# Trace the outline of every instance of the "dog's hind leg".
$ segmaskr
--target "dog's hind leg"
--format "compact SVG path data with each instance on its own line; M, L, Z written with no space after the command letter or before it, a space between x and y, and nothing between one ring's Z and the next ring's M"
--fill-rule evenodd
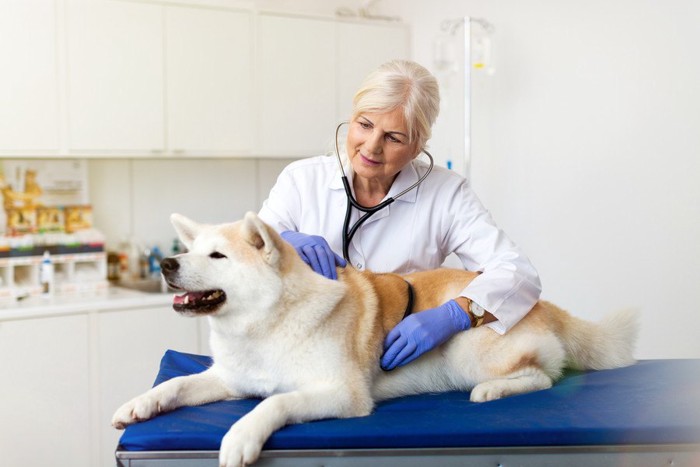
M112 420L112 424L115 428L122 429L131 424L149 419L158 414L184 406L195 406L210 402L227 399L235 396L225 385L221 379L209 370L197 374L173 378L153 388L139 396L122 405L115 413Z
M548 388L552 387L552 380L545 372L538 368L534 367L526 367L502 378L494 379L483 382L475 386L471 391L470 400L473 402L484 402L493 400L512 395L520 394Z
M273 395L264 400L232 426L222 441L219 460L221 466L239 466L251 464L258 458L263 445L274 431L288 424L333 417L367 416L372 410L373 404L368 392L364 395L359 391L354 392L347 388L336 385L315 385L304 389Z

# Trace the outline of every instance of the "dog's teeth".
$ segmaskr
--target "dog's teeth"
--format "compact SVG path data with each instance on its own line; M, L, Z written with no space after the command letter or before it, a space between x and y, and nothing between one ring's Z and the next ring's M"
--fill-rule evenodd
M187 295L185 295L183 302L183 304L187 305L189 302L189 296Z
M205 297L205 300L210 301L217 299L221 294L221 292L219 291L215 291Z

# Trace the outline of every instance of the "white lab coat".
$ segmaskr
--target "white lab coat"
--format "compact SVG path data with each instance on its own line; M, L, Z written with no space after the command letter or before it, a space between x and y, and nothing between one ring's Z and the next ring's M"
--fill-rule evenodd
M448 255L455 253L467 270L483 272L462 291L461 295L478 303L498 319L488 325L502 335L521 319L534 305L540 296L541 288L537 272L521 251L496 225L464 178L444 168L436 167L418 188L410 191L371 217L359 228L350 245L349 254L351 265L361 270L366 268L375 272L392 272L403 273L440 267ZM346 198L337 161L334 156L318 156L294 162L284 169L258 215L278 231L290 230L323 236L335 252L342 256L343 221L346 209ZM428 166L423 161L415 160L399 173L386 197L394 196L415 182ZM351 225L361 216L354 209ZM348 168L348 178L352 187L352 171Z

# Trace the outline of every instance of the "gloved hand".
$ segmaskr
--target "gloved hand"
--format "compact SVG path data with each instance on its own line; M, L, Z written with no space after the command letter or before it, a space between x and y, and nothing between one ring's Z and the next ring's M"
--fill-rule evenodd
M438 346L446 341L456 333L471 328L471 322L467 313L459 306L455 300L450 300L441 306L409 315L390 331L384 343L384 353L381 359L381 367L385 370L391 370L414 360L424 353Z
M300 257L316 272L330 279L337 280L336 266L345 267L347 263L343 258L334 253L325 239L321 236L311 235L293 231L285 231L280 234L284 240L291 244L296 250Z

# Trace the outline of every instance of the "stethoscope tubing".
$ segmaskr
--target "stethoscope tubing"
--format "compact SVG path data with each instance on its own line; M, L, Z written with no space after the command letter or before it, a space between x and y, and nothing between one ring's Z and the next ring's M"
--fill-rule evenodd
M349 122L342 122L336 127L335 138L335 153L342 175L341 177L347 199L345 216L343 226L343 256L346 261L349 261L349 247L352 239L359 228L370 216L393 203L397 199L420 185L431 172L434 165L434 160L431 154L424 148L420 150L429 157L430 164L427 171L413 184L395 196L391 197L372 207L367 207L362 205L356 200L352 194L351 188L343 166L339 151L338 139L340 128ZM353 207L358 210L365 213L350 228L350 220Z

